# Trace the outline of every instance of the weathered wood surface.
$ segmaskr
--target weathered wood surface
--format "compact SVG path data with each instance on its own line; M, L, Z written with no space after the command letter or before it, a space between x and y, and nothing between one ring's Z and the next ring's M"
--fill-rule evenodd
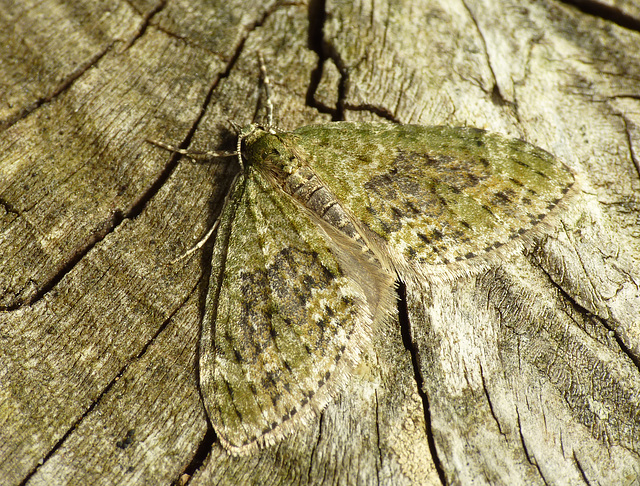
M2 484L166 484L189 480L191 484L639 484L640 470L640 204L640 10L630 1L605 5L577 2L582 9L553 1L436 1L275 3L159 1L98 2L89 0L20 2L0 1L0 306L0 475ZM476 126L527 139L557 155L586 178L583 191L536 246L482 275L445 285L407 288L406 316L376 333L374 346L346 389L309 428L251 457L230 457L219 445L207 422L197 386L197 339L208 275L207 251L174 265L166 264L195 243L215 219L235 168L233 163L191 164L144 142L149 137L197 149L229 148L234 137L227 120L243 124L253 119L259 93L256 50L264 52L272 78L277 122L283 129L337 118Z

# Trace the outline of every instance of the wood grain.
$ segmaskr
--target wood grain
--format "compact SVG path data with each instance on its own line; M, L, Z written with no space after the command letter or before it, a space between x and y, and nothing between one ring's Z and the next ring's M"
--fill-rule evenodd
M601 10L551 1L493 2L488 0L365 2L264 2L258 5L238 1L2 2L0 10L0 472L3 484L408 484L638 484L640 473L640 231L640 88L638 12L633 2L614 2ZM190 259L169 263L197 242L217 216L236 167L227 158L194 165L145 142L152 138L195 150L231 149L235 140L229 120L243 126L260 113L257 50L262 50L272 78L276 121L284 129L335 119L476 126L525 139L555 154L584 177L583 190L531 249L476 277L439 285L429 282L408 284L400 321L378 331L373 347L347 389L312 423L278 445L247 457L231 457L222 449L208 425L198 390L197 342L208 273L207 249Z

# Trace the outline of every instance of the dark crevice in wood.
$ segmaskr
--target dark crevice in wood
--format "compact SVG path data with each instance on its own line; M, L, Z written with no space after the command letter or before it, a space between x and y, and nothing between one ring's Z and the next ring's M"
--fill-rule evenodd
M307 483L311 484L317 481L317 477L314 477L312 473L312 469L317 449L322 438L322 429L324 418L324 411L319 413L318 420L318 437L311 451L307 473Z
M269 16L276 12L280 8L298 4L295 2L277 2L262 13L262 17L244 27L244 34L240 39L231 57L222 54L213 50L209 47L195 40L194 38L178 34L157 23L153 23L153 26L156 29L169 37L183 42L188 46L204 50L211 55L216 57L222 62L227 62L229 64L240 55L248 37L256 28L260 27L265 23ZM159 9L154 15L163 10ZM220 76L224 78L229 74Z
M217 439L214 430L210 424L209 425L207 431L201 441L191 461L179 475L179 478L186 476L190 478L201 468L207 458L211 453L213 444L215 443ZM180 484L177 479L174 484Z
M522 426L519 412L516 408L517 420L517 424L520 441L521 445L522 445L522 449L528 462L537 469L538 474L544 483L544 484L548 484L544 477L540 468L535 459L531 456L529 451L526 445L524 437L522 430Z
M194 286L159 327L155 333L148 340L137 355L128 359L122 367L89 406L68 429L65 433L52 447L49 451L25 477L19 486L25 486L33 476L37 473L38 469L50 459L63 445L71 435L80 425L84 419L88 417L109 393L113 387L124 375L132 363L137 362L144 356L151 345L155 342L158 337L167 327L175 315L189 299L200 283L200 278Z
M506 436L497 417L486 385L484 373L482 366L480 363L480 375L481 377L483 390L489 407L490 412L493 418L497 425L499 431L501 435Z
M506 101L502 95L498 84L497 83L497 79L492 65L486 40L473 12L464 0L463 0L462 4L467 12L473 24L482 44L483 51L486 64L491 74L493 80L492 99L496 104L501 105L505 104ZM482 86L478 86L482 89Z
M386 108L370 104L352 105L347 103L344 108L353 111L366 111L374 114L380 117L395 123L402 123L394 116L395 115Z
M525 443L523 434L522 429L521 419L520 418L519 412L516 408L517 420L517 426L520 442L527 461L528 462L533 465L534 465L534 461L532 459L530 455L527 447Z
M600 18L604 20L612 22L624 28L636 31L640 31L640 19L631 16L625 13L621 10L615 7L594 1L586 0L560 0L565 4L573 6L582 12L592 16Z
M491 92L491 100L494 105L499 106L511 106L512 103L507 101L503 96L497 83L494 83L493 88Z
M546 270L539 259L538 255L541 249L534 249L525 253L532 265L542 271L547 277L550 284L562 295L563 299L571 305L577 313L583 316L587 319L591 319L597 322L611 334L615 340L619 348L630 360L640 372L640 358L633 353L625 344L613 327L608 324L607 321L599 317L578 303L572 296L568 294L562 286L554 280L550 273Z
M128 49L139 39L144 35L148 28L150 24L151 20L154 16L165 8L166 4L166 0L160 0L158 3L146 12L142 14L142 21L139 27L133 34L130 39L126 42L124 47L121 51L125 51ZM130 6L137 11L136 7L133 5Z
M488 46L482 30L480 27L474 14L465 1L463 0L463 4L470 18L474 25L482 44L483 51L486 64L491 74L493 81L493 86L490 93L489 92L491 101L494 105L501 107L507 107L512 108L514 112L517 112L514 105L514 102L507 100L502 93L492 64ZM487 92L482 86L480 82L478 85L483 91Z
M316 100L315 95L322 78L323 68L325 60L320 58L316 66L313 70L312 70L305 99L306 105L316 110L320 113L328 114L332 116L332 121L335 116L336 110Z
M640 177L640 160L634 150L634 141L629 129L627 117L621 114L619 115L624 123L625 129L625 133L631 160L634 166L639 177Z
M307 92L306 100L307 104L322 113L326 113L332 115L332 121L340 121L345 120L344 110L344 106L349 84L349 76L342 60L334 46L325 39L323 30L326 19L326 0L311 0L308 8L309 32L308 45L318 56L318 64L312 73L309 88ZM315 100L315 93L322 79L323 67L329 58L333 61L341 75L338 87L338 97L335 108L330 108Z
M330 114L333 122L346 120L345 115L346 110L353 111L366 111L398 124L399 122L391 112L385 108L371 104L353 105L346 102L349 86L349 73L341 57L333 45L326 41L323 30L326 19L326 0L311 0L308 9L309 27L308 46L318 55L318 62L311 74L309 85L306 95L306 104L321 113ZM340 74L340 80L338 86L337 102L335 108L329 107L315 99L315 95L322 78L323 70L327 60L331 60L336 66Z
M405 348L410 354L414 378L416 382L417 390L422 402L426 429L425 432L432 460L438 474L441 484L445 485L448 484L444 470L440 461L431 424L431 415L428 395L424 386L424 381L418 360L418 351L414 342L413 342L406 295L406 285L400 280L397 288L398 298L398 307L400 328L403 344Z
M0 131L5 130L26 117L31 113L43 105L49 103L55 99L61 94L69 89L75 81L96 64L112 49L114 43L110 43L101 51L97 53L79 66L73 71L47 95L35 101L29 105L24 107L12 116L4 120L0 120Z
M380 469L382 469L383 465L383 449L381 445L380 419L379 412L379 405L378 392L379 391L375 390L375 409L376 439L376 443L378 451L378 457L380 462L380 466L376 470L377 475ZM378 476L378 485L380 482Z
M33 294L27 301L19 300L12 304L7 306L0 306L0 311L13 311L25 305L32 305L38 301L45 295L51 291L79 262L88 253L93 249L96 244L100 242L118 226L124 219L123 214L119 211L114 211L109 218L101 223L99 228L87 239L81 247L77 249L67 262L60 266L51 279L43 283L38 291Z
M308 35L308 47L318 55L318 61L316 67L312 70L308 88L306 94L306 104L321 113L330 114L335 122L337 118L337 108L331 108L316 100L315 95L320 84L325 64L328 58L325 51L325 42L323 29L326 18L326 0L310 0L308 7L308 20L309 24Z
M341 76L338 86L338 97L336 105L336 112L333 118L333 121L339 121L346 120L345 113L345 106L346 100L350 87L350 80L349 73L337 51L332 45L325 43L326 48L324 49L335 64Z
M591 484L587 477L585 472L576 456L575 449L573 452L573 460L576 467L580 473L582 478L585 483L585 484L589 485Z
M617 93L619 94L612 95L607 97L607 99L615 100L622 99L627 99L640 100L640 94L632 93ZM596 102L596 100L593 101Z
M633 353L625 344L617 333L611 327L607 325L606 321L601 319L596 316L593 316L593 319L597 320L604 328L606 328L616 342L621 351L625 354L634 365L636 369L640 370L640 358Z

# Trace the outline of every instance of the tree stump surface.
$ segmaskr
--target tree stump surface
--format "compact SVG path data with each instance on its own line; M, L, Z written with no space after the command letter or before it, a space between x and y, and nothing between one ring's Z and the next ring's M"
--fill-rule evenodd
M266 2L262 3L170 0L113 2L44 0L0 3L0 89L0 476L6 485L103 484L640 484L640 10L633 2L531 1ZM194 150L234 149L235 135L228 120L244 126L255 118L261 97L257 52L264 54L271 78L276 124L284 129L341 119L478 127L529 141L556 155L581 176L582 186L533 245L482 274L439 285L408 286L402 319L375 331L372 345L344 391L311 423L274 446L237 458L224 451L207 421L198 386L198 339L210 269L211 243L190 258L170 263L200 239L215 221L238 165L230 158L195 164L145 142L151 138Z

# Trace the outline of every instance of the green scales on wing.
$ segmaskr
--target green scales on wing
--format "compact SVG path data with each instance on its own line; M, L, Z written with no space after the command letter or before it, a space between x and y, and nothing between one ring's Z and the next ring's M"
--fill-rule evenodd
M559 202L575 182L572 172L550 154L523 141L505 138L478 129L338 122L281 132L251 126L243 131L245 170L236 178L222 213L213 252L212 272L201 341L201 386L207 410L221 442L231 451L239 454L276 441L321 410L342 387L378 321L396 313L394 280L422 278L442 268L468 265L526 237Z
M398 259L403 258L412 264L440 264L469 259L497 248L520 236L537 224L562 198L574 182L573 174L552 155L532 145L517 139L510 139L473 128L431 127L411 125L398 126L383 124L332 123L324 125L302 127L288 136L316 173L351 213L369 229L384 240L388 251Z

